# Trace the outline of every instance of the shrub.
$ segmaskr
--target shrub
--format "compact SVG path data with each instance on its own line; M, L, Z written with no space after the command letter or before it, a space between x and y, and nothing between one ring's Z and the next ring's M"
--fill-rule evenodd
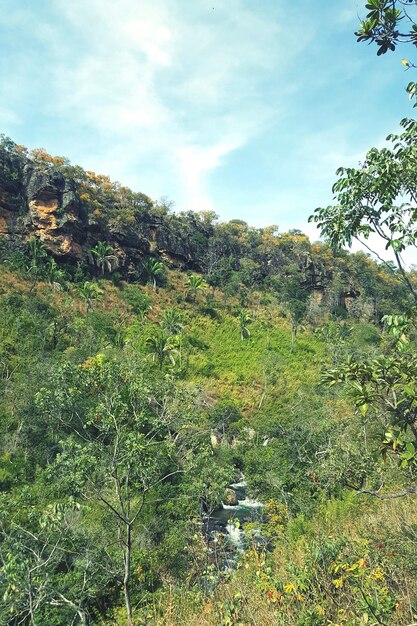
M139 287L132 285L125 287L122 293L123 298L129 305L134 313L142 318L149 311L151 307L152 301L148 294L144 293Z

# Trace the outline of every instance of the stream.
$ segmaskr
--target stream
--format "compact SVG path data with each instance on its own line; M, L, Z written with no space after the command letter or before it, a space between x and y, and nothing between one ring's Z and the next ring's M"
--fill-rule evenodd
M222 504L222 507L213 512L210 516L206 516L205 520L208 538L213 547L215 555L215 559L221 569L225 570L229 570L235 567L239 553L244 552L247 546L247 538L245 535L245 523L257 521L260 517L259 513L263 505L262 503L247 497L247 483L242 473L239 482L232 483L227 487L234 491L237 498L238 504L234 505L230 505ZM218 555L216 553L219 542L219 536L224 537L224 546L219 545Z

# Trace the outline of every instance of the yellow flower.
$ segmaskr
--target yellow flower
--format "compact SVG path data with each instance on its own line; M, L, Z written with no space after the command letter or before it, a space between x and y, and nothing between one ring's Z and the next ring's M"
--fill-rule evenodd
M341 588L343 585L343 578L337 578L339 579L334 579L332 582L336 589L337 588Z
M289 583L289 584L284 585L284 591L287 593L293 593L295 590L295 585L293 583Z
M374 569L371 573L371 577L375 580L383 580L385 576L385 574L383 570L378 565L378 567Z

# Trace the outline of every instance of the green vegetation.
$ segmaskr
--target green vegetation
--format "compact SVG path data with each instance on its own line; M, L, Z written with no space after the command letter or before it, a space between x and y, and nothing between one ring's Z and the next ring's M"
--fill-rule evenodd
M417 621L417 514L415 505L417 462L417 275L405 266L401 254L416 243L417 123L403 120L403 133L389 137L390 147L371 150L360 168L340 168L334 188L335 204L313 214L327 242L313 243L298 230L280 234L275 226L256 229L237 219L223 224L212 212L174 214L168 203L160 203L39 149L29 152L3 136L0 145L0 186L8 220L0 245L0 582L0 623L10 626L114 625L285 626L404 626ZM48 230L18 231L28 227L24 170L50 179L72 199L68 208L58 204ZM394 4L376 0L367 4L370 14L360 37L377 42L381 55L401 39L393 29L402 17ZM356 238L369 246L378 236L395 259L376 262L364 252L351 254L342 248ZM236 512L246 507L245 518Z
M395 51L398 44L410 44L415 47L417 43L417 26L415 23L413 13L417 4L415 0L368 0L365 7L368 12L365 18L361 21L359 30L356 34L359 42L375 43L378 47L377 55L380 56L390 51ZM405 58L402 61L406 69L416 66Z
M247 287L243 309L240 293L226 295L217 288L208 293L196 288L195 297L184 298L192 279L177 270L165 269L165 288L113 281L107 265L108 278L91 275L88 260L73 278L40 245L31 243L21 258L10 255L0 280L2 425L1 478L2 585L1 620L7 624L197 624L324 624L407 623L415 609L415 514L412 501L380 500L351 492L413 492L412 418L415 398L409 386L414 376L413 321L395 314L379 323L374 309L365 322L363 308L337 309L330 298L317 303L313 289L292 283L282 289ZM266 503L259 520L244 526L250 544L233 571L219 569L201 523L201 507L212 512L221 504L226 486L243 470L252 496ZM320 384L322 367L334 381L348 381L354 394L332 386L328 391ZM384 302L394 301L399 285L389 273ZM302 323L293 349L294 316L302 302ZM60 290L46 275L53 262L60 275ZM391 368L382 360L390 349L398 350ZM362 255L361 261L375 273L385 271ZM375 460L375 453L382 444L386 463ZM397 406L392 407L391 385L396 385ZM380 380L383 367L385 386L372 387L373 380ZM360 397L359 385L365 385L369 398ZM259 531L267 543L255 543Z

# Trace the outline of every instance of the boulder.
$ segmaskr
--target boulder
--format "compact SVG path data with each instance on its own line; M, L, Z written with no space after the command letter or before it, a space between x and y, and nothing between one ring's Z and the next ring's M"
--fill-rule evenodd
M239 504L236 492L232 489L230 488L226 488L225 490L224 501L223 499L225 505L232 506L236 506Z

